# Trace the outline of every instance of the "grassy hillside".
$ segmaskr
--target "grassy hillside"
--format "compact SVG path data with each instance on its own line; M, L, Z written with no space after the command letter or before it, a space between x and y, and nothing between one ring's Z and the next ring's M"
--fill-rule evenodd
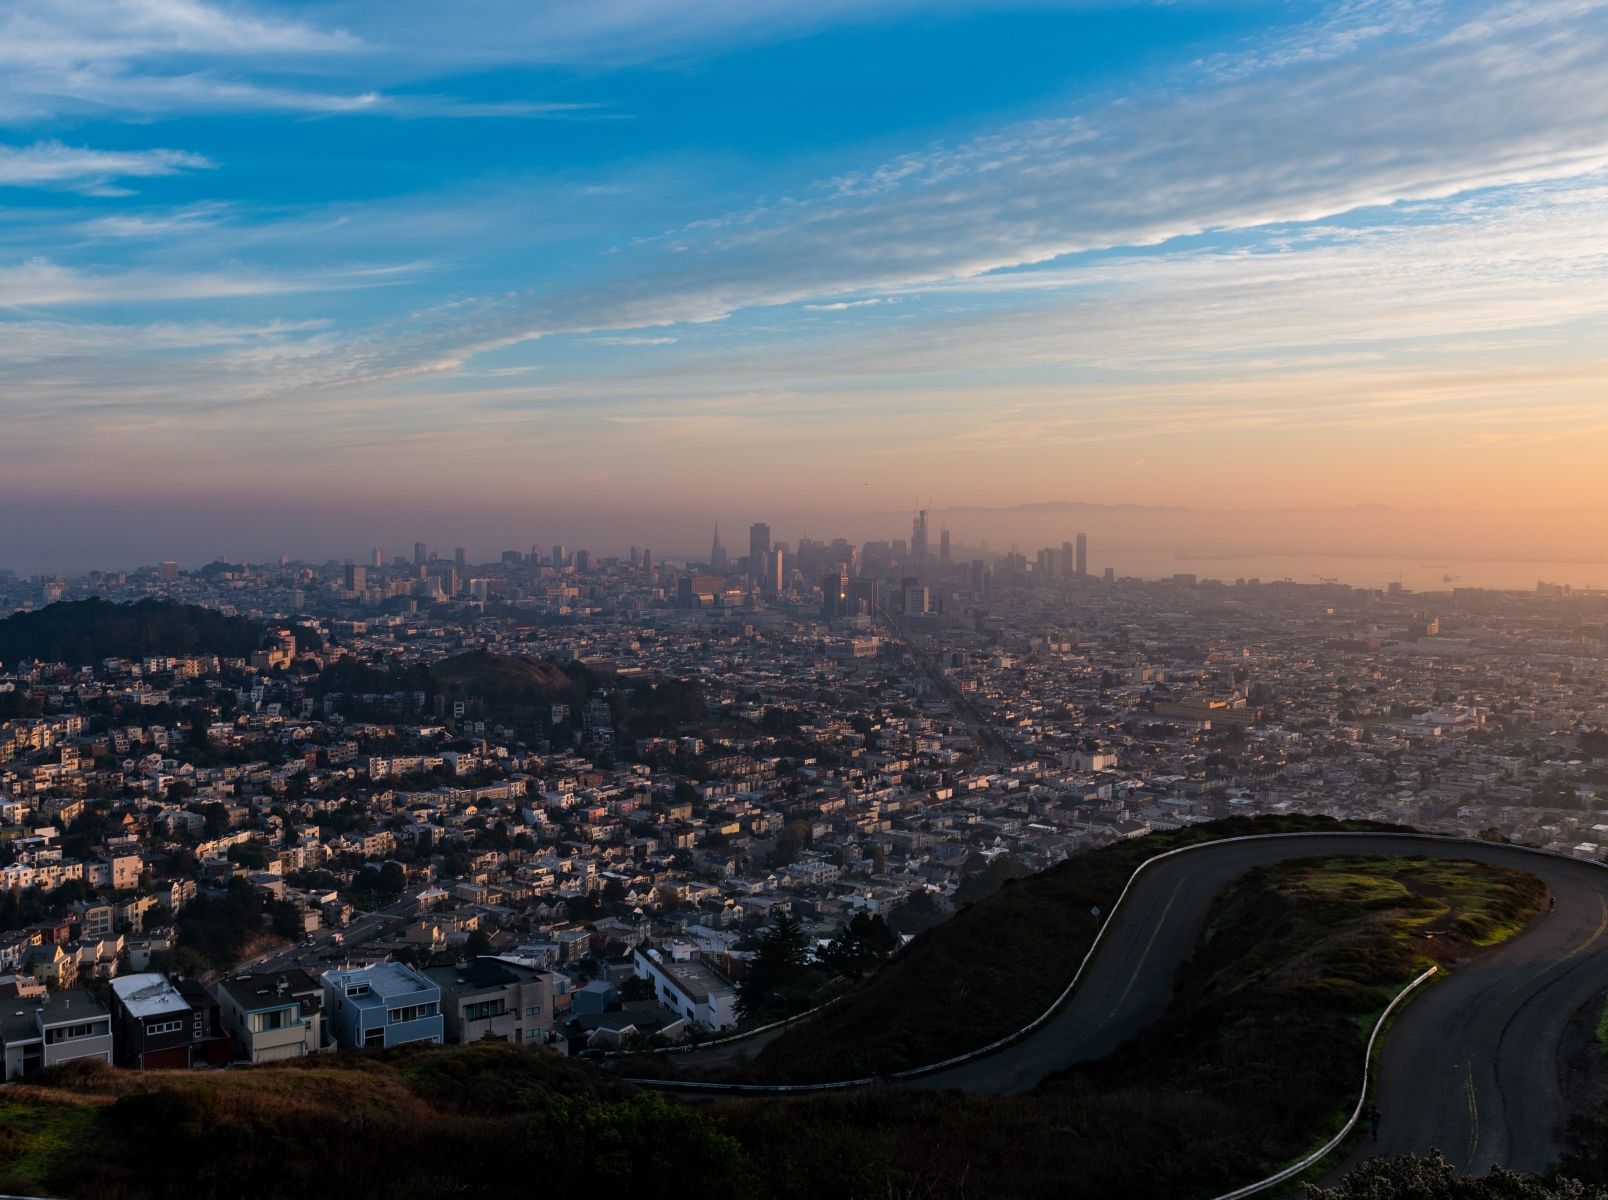
M471 1047L427 1050L208 1073L134 1073L81 1064L47 1073L37 1085L8 1087L0 1136L0 1190L81 1200L238 1200L302 1200L336 1195L351 1200L434 1200L446 1196L522 1196L540 1179L542 1187L577 1193L590 1184L606 1195L637 1193L676 1197L755 1194L748 1165L738 1144L699 1113L614 1083L600 1072L530 1049L489 1042Z
M1323 830L1400 828L1368 823L1342 823L1315 817L1233 818L1153 835L1076 857L1036 876L1014 881L919 937L899 961L816 1018L767 1046L752 1065L752 1074L761 1080L802 1082L887 1073L922 1065L979 1047L1024 1026L1051 1004L1072 976L1099 928L1091 908L1109 911L1133 871L1147 858L1189 844L1248 834Z
M56 603L37 611L14 614L0 622L0 662L14 663L23 658L87 665L109 656L132 657L209 653L227 657L245 657L261 645L264 627L244 618L228 616L203 607L149 599L126 605L93 598L84 601Z
M1010 1099L876 1089L796 1099L676 1100L637 1091L593 1067L502 1043L411 1050L223 1072L137 1074L82 1063L0 1091L0 1190L81 1200L222 1200L247 1195L265 1200L403 1200L557 1193L774 1200L904 1197L957 1200L1000 1196L1062 1200L1072 1179L1082 1200L1178 1200L1217 1194L1300 1155L1330 1130L1357 1077L1365 1030L1386 999L1431 956L1451 964L1523 922L1539 905L1543 889L1528 875L1440 861L1351 859L1296 863L1252 874L1219 900L1172 1006L1154 1029L1108 1058L1057 1078L1032 1094Z
M802 1198L833 1193L873 1194L889 1180L899 1180L900 1194L951 1200L974 1196L1065 1197L1071 1179L1081 1200L1177 1200L1221 1194L1295 1160L1335 1131L1354 1096L1368 1028L1392 996L1431 961L1454 965L1538 913L1545 887L1530 875L1473 864L1411 859L1349 859L1296 863L1253 873L1219 899L1174 1000L1157 1025L1107 1058L1060 1075L1024 1097L1000 1098L908 1091L854 1092L788 1101L785 1124L764 1106L747 1101L722 1102L714 1110L754 1158L783 1165L778 1180L812 1179L772 1193Z

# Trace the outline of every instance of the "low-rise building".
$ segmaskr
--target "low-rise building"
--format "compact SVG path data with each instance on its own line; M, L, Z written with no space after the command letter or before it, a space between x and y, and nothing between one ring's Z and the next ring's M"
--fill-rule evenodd
M692 1023L714 1031L735 1028L738 1023L736 1007L737 995L735 987L702 959L691 945L686 943L670 943L662 949L637 949L632 956L637 977L651 981L659 1002Z
M196 994L189 996L164 976L155 972L122 976L111 981L113 1022L117 1065L138 1069L185 1069L206 1063L216 1038L213 1005L198 986L188 989Z
M440 986L402 963L385 962L368 967L326 972L322 978L325 1017L332 1039L344 1049L386 1048L418 1041L442 1042L444 1034Z
M461 966L429 968L424 974L440 987L446 1039L454 1043L468 1043L488 1038L525 1044L545 1044L552 1040L555 1026L569 1013L568 981L561 976L495 957L483 956Z
M236 1056L254 1064L316 1054L323 1046L323 988L301 968L288 968L282 971L253 974L240 974L220 980L214 987L223 1027L233 1041Z
M107 1009L81 990L64 990L0 1001L0 1042L3 1046L5 1080L23 1078L40 1069L80 1059L91 1059L112 1063L114 1051L111 1017Z

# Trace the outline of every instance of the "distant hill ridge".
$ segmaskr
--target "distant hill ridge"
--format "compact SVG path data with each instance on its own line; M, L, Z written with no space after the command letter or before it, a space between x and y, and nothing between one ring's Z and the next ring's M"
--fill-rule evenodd
M266 626L249 619L227 615L208 608L153 599L124 604L95 598L57 603L37 611L18 613L0 621L0 662L11 664L27 659L87 666L108 657L143 657L153 655L214 654L225 657L244 657L261 646Z

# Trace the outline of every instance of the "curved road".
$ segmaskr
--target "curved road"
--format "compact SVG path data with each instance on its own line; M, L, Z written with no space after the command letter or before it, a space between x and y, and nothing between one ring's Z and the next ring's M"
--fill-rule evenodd
M1300 858L1346 854L1466 859L1529 871L1547 883L1558 905L1504 945L1439 978L1414 999L1387 1034L1378 1063L1378 1101L1382 1116L1379 1142L1363 1141L1354 1157L1439 1150L1461 1170L1481 1174L1494 1165L1535 1172L1556 1158L1567 1107L1560 1083L1560 1056L1565 1027L1578 1008L1608 989L1608 868L1494 843L1461 841L1424 835L1334 833L1269 835L1210 843L1158 860L1140 872L1112 919L1070 1002L1030 1036L987 1056L901 1082L905 1086L1005 1094L1025 1093L1054 1071L1105 1055L1159 1017L1171 998L1177 969L1192 954L1211 903L1226 886L1253 868Z
M1566 1106L1560 1083L1560 1052L1565 1026L1578 1008L1608 988L1608 868L1507 846L1390 834L1303 834L1213 843L1155 863L1136 879L1069 1004L1034 1034L992 1055L909 1081L909 1086L1014 1094L1027 1091L1053 1071L1102 1056L1158 1018L1170 999L1177 970L1193 951L1214 897L1250 869L1298 858L1350 854L1468 859L1528 871L1548 883L1558 907L1494 951L1444 976L1410 1004L1388 1033L1379 1062L1380 1140L1360 1147L1358 1156L1440 1150L1461 1170L1483 1173L1494 1165L1535 1172L1556 1158Z

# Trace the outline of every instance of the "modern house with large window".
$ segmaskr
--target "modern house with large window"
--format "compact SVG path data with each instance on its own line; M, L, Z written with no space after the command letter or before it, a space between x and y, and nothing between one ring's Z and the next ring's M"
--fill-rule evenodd
M0 1042L3 1046L5 1080L22 1078L42 1068L80 1059L95 1059L109 1063L113 1060L112 1020L107 1010L82 990L66 990L0 999Z
M323 988L301 968L288 968L282 971L256 974L240 974L222 979L213 988L220 1007L222 1025L232 1038L236 1055L251 1063L269 1062L316 1053L323 1047Z
M444 1040L440 987L403 963L385 962L362 968L328 971L322 977L325 1019L334 1042L344 1049L385 1048L425 1040L439 1044Z
M197 982L187 981L176 984L157 972L116 977L111 983L117 1065L140 1069L185 1069L219 1061L226 1057L227 1047L216 1028L216 1003Z
M487 1038L531 1045L546 1044L554 1039L554 1027L567 1018L570 1002L566 977L489 955L459 965L428 968L424 974L440 987L447 1040L456 1043L468 1043Z

